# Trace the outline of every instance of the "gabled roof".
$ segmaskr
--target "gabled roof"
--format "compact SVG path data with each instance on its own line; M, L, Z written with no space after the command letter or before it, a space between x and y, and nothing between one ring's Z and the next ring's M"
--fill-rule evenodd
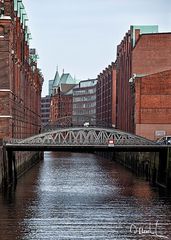
M71 75L68 73L63 73L60 79L59 85L60 84L75 84L76 83L75 79L73 79Z
M57 69L53 82L53 88L58 86L60 81L60 77Z

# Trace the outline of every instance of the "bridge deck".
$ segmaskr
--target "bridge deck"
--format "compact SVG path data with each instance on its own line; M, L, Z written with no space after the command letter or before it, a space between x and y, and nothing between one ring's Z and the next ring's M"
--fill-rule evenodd
M113 152L115 151L130 152L128 151L135 152L153 152L160 151L163 149L167 150L165 149L171 148L171 145L136 145L116 145L112 146L104 145L59 145L51 145L45 144L47 145L37 144L33 144L35 145L29 144L19 144L21 145L13 144L8 144L8 143L6 145L5 144L6 150L17 151L74 151L85 152L104 151L109 151Z

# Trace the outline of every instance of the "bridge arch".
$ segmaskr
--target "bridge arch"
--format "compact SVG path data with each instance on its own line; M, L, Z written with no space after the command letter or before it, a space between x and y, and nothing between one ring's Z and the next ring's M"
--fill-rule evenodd
M12 142L10 143L15 143L16 145L21 144L27 144L32 145L36 144L43 145L48 145L69 146L88 146L86 145L101 146L108 145L111 140L113 141L114 145L132 145L130 146L139 145L151 145L155 144L154 142L139 136L128 133L112 128L89 127L71 127L67 128L63 128L50 131L46 132L21 140L11 140Z

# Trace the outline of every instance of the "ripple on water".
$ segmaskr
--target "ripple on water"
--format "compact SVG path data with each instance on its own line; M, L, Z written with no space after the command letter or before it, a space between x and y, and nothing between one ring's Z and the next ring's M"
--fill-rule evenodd
M171 199L165 196L161 196L150 187L148 183L138 179L129 172L119 165L106 159L101 158L91 154L69 153L46 153L44 161L35 167L20 179L16 190L7 197L1 196L0 201L0 239L7 240L17 239L26 240L39 240L43 239L60 240L80 239L113 240L142 239L147 240L154 239L160 239L152 235L155 231L157 220L158 222L157 233L171 239ZM151 229L151 233L142 235L138 234L139 227L145 230ZM135 227L131 233L131 226Z

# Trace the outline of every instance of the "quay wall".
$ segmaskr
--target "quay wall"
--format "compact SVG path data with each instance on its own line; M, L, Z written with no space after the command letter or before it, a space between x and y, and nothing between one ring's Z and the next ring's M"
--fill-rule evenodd
M143 178L144 180L149 181L149 183L155 186L160 186L164 188L169 190L171 193L171 150L169 147L168 149L163 151L157 152L106 152L96 153L99 155L105 158L111 159L112 160L118 162L139 177Z
M25 173L32 167L41 160L43 159L43 153L41 152L14 152L15 157L15 161L16 177L18 178L22 176ZM11 185L11 182L9 182L9 171L8 160L6 151L3 150L3 147L0 147L0 190L1 190ZM14 165L13 167L13 172L14 170Z
M171 185L171 152L169 148L168 149L168 150L157 152L120 152L114 153L113 157L113 161L114 160L120 163L124 166L129 169L138 176L143 178L153 185L160 186L171 191L170 187Z

